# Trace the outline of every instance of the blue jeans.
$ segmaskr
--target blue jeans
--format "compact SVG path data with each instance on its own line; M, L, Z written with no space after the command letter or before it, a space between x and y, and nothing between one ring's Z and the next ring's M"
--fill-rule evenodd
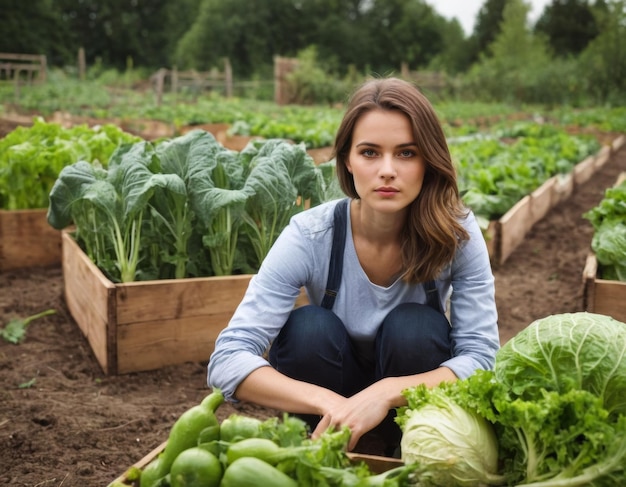
M383 321L373 342L357 342L349 336L342 321L331 311L321 307L310 305L295 309L272 345L269 355L271 366L289 377L322 386L346 397L351 396L384 377L411 375L433 370L450 357L449 322L443 314L426 305L414 303L404 303L392 310ZM396 410L391 410L389 415L374 431L390 447L398 445L402 433L394 420ZM320 418L306 415L305 418L313 429Z

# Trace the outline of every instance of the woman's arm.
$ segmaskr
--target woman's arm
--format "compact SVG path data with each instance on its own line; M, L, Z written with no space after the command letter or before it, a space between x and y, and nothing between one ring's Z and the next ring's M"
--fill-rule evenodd
M406 400L402 394L403 390L422 383L431 388L445 381L453 381L457 379L452 371L446 367L441 367L425 373L407 376L384 378L349 398L344 397L320 386L292 379L269 366L256 369L241 382L235 393L237 400L248 401L263 406L293 413L319 415L321 420L311 437L316 438L330 427L337 429L347 426L352 433L348 448L352 450L363 435L381 423L391 409L406 405Z

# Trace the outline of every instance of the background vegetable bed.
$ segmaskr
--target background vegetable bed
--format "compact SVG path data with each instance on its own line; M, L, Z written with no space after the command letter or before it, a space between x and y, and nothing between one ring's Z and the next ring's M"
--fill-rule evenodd
M58 309L57 313L33 322L29 327L25 341L18 346L0 342L0 485L41 486L104 486L163 441L176 418L187 409L195 405L207 394L205 363L191 363L148 372L109 377L104 376L89 347L64 305L62 294L62 275L60 266L5 272L0 275L0 322L4 324L17 315L24 317L49 308ZM507 340L534 320L552 314L582 310L582 271L589 248L593 231L589 222L581 215L600 201L606 188L612 186L618 174L626 169L626 149L622 149L609 163L569 200L558 206L533 228L525 240L504 264L495 270L502 341ZM244 405L237 412L264 419L276 411ZM220 421L236 410L226 403L218 412Z

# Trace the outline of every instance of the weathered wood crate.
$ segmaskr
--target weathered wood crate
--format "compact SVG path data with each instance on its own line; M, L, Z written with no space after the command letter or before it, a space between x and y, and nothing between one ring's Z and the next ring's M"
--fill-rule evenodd
M52 228L47 221L47 209L35 209L31 210L0 210L0 272L15 269L59 264L61 260L61 232Z
M590 253L587 257L583 272L583 305L585 311L606 315L610 316L619 321L626 322L626 282L604 279L599 275L598 262L594 253ZM626 173L621 173L615 182L615 186L621 184L626 178Z
M208 360L213 350L217 336L227 324L246 291L251 275L147 281L120 284L111 282L89 258L75 241L69 230L63 230L62 235L64 294L68 309L89 343L98 362L106 374L113 375L146 370L153 370L166 366L192 361L196 362ZM306 303L306 295L302 294L298 300L297 305Z
M373 473L382 473L391 469L402 465L402 460L395 458L364 454L354 453L347 453L353 462L365 462ZM167 442L164 442L131 466L140 469L142 469L155 459L165 448ZM125 472L114 480L111 485L133 485Z
M583 296L583 302L584 310L590 312L610 316L619 321L626 322L626 282L607 280L598 277L598 264L594 254L589 254L583 272L583 283L584 287Z

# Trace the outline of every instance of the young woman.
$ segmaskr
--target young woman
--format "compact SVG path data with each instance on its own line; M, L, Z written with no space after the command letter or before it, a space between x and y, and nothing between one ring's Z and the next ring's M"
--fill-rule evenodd
M352 96L337 134L334 148L339 182L348 198L318 205L295 216L271 249L226 329L219 336L208 366L208 385L222 390L229 400L250 402L307 417L311 424L314 438L330 427L351 429L350 450L365 433L381 436L390 452L399 444L400 430L393 420L395 409L405 404L401 391L421 383L431 386L471 375L476 369L491 369L499 343L493 276L484 238L472 212L463 206L457 187L456 175L442 128L430 103L412 84L395 78L367 80ZM304 286L311 304L294 309L294 302ZM444 309L449 297L450 310Z

